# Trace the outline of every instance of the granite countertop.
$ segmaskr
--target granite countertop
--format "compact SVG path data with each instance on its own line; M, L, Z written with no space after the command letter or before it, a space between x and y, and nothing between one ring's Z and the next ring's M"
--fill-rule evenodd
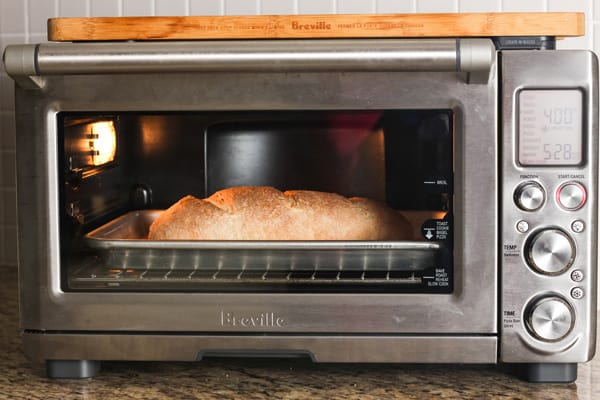
M0 399L188 399L376 399L388 398L403 399L553 399L600 399L600 357L586 364L580 364L578 381L572 384L532 384L521 381L494 366L468 365L358 365L315 364L301 360L247 360L239 359L219 360L215 359L196 363L134 362L104 362L100 373L95 379L75 380L50 380L45 377L43 366L31 363L23 356L19 334L16 268L0 267L0 355Z

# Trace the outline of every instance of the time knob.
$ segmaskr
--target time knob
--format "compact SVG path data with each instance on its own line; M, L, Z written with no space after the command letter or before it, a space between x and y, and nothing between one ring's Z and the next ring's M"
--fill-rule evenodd
M534 234L530 240L526 243L525 252L526 261L529 266L541 274L556 275L562 273L572 265L575 257L575 247L572 239L565 233L558 229L545 229Z
M526 311L526 321L527 327L530 333L537 338L544 341L553 342L559 341L568 335L571 331L573 327L575 319L574 313L572 308L567 301L558 296L549 296L534 300L532 304Z

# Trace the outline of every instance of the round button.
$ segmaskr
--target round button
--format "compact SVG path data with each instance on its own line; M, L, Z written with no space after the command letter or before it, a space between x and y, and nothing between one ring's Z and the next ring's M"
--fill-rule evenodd
M544 298L535 301L528 311L528 315L526 319L529 330L538 339L550 342L555 342L560 340L567 336L572 329L574 322L574 314L570 305L560 297L554 296Z
M581 208L585 204L587 196L584 186L579 183L575 182L569 182L560 186L557 192L557 200L561 207L565 208L564 209L572 211Z
M579 282L583 281L584 277L585 277L583 271L578 269L571 271L571 279L575 282Z
M584 291L582 288L578 287L574 287L571 291L571 297L574 299L582 299L584 296Z
M556 229L549 229L538 232L526 243L526 258L528 265L537 271L544 274L555 275L562 273L571 266L575 257L575 248L573 242L569 236L560 230Z
M529 225L527 221L521 220L522 221L518 221L516 227L518 232L522 233L526 233L529 229Z
M576 233L580 233L584 231L585 229L585 224L584 222L580 220L577 220L572 222L571 227L572 231Z
M526 182L521 185L516 189L514 197L516 205L521 209L525 211L534 211L540 208L544 204L545 198L545 193L542 187L538 183L534 182Z

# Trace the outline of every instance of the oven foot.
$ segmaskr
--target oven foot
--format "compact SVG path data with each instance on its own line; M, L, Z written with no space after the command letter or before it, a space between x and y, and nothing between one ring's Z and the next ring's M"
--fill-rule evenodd
M100 370L101 365L100 361L86 360L46 360L46 373L49 378L58 379L62 378L65 379L79 379L95 377Z
M577 378L577 363L525 363L523 364L511 364L507 365L509 370L523 380L534 383L573 383Z

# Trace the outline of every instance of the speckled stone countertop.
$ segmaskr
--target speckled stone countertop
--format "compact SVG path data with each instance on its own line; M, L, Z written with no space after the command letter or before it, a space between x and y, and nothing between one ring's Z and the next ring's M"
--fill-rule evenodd
M101 373L95 379L75 380L50 380L45 377L43 366L31 363L23 356L19 334L16 268L0 268L0 399L145 399L321 399L553 399L600 399L600 357L589 363L579 365L579 378L574 384L532 384L521 381L493 366L423 365L355 365L315 364L300 360L212 360L195 363L103 363Z

